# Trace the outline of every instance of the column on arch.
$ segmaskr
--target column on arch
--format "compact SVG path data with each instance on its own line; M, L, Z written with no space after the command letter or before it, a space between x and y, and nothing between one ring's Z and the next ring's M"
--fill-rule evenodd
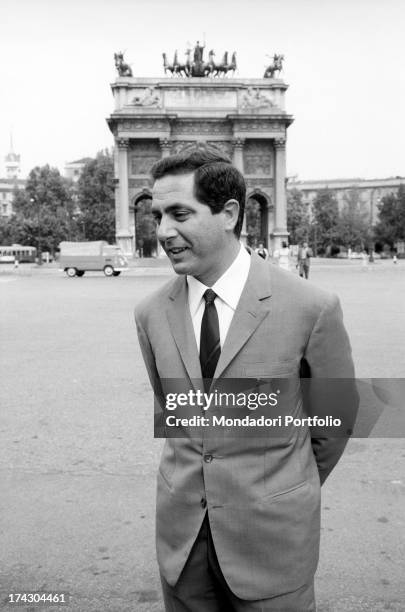
M233 142L233 162L236 168L244 175L244 162L243 157L244 139L240 138L235 138ZM246 215L246 208L245 210L245 214L243 219L243 223L240 238L243 244L247 245L247 238Z
M283 240L287 240L288 236L287 225L287 214L286 191L286 138L279 138L274 140L275 154L275 170L274 193L275 197L274 208L274 221L275 225L273 233L274 237L274 245L276 249L279 249Z
M118 156L118 177L119 181L118 190L117 222L116 233L117 242L121 247L126 255L132 255L133 251L132 244L132 235L129 229L129 199L128 176L128 151L129 143L128 139L121 138L117 140Z

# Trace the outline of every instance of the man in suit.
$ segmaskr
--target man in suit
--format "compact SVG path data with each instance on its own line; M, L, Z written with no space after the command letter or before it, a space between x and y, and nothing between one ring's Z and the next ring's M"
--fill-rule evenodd
M296 417L304 415L300 375L318 378L352 378L354 374L350 346L337 297L320 290L267 263L239 243L246 193L244 178L229 159L210 147L196 149L161 159L151 171L154 178L152 212L156 220L158 238L178 276L138 306L135 315L141 348L157 403L164 408L167 381L177 380L180 387L202 387L204 381L206 390L228 379L289 378L289 412ZM286 437L211 437L202 430L193 436L166 439L158 474L156 536L158 561L167 612L228 612L279 611L302 612L315 610L314 577L318 559L320 528L320 487L341 456L346 442L344 438L313 437L308 427L300 434L295 430Z

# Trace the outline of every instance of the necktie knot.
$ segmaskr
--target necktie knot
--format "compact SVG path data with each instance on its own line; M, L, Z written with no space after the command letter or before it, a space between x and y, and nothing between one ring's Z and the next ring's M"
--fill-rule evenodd
M217 296L217 295L211 288L207 289L203 295L203 297L207 305L209 305L213 304Z

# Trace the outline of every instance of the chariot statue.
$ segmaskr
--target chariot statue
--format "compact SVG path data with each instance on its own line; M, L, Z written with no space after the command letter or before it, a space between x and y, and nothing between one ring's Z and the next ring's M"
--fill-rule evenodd
M172 64L168 61L166 52L162 54L163 58L163 66L166 74L169 71L173 76L182 77L216 77L225 76L229 73L233 74L237 68L236 57L236 52L233 52L230 63L228 60L228 52L226 51L221 62L217 64L214 59L215 53L213 49L209 50L208 61L204 60L205 41L202 46L198 40L194 48L188 47L185 52L185 60L180 62L177 49L175 52Z

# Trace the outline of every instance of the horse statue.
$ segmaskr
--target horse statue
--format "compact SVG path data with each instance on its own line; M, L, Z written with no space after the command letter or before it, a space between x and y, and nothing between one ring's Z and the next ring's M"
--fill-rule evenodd
M184 69L187 77L191 76L191 54L192 50L191 48L187 48L185 52L186 60L186 61L184 65Z
M126 63L124 61L124 54L123 52L114 53L115 66L117 70L120 77L132 77L133 75L131 67Z
M225 76L230 72L234 73L237 67L236 58L236 52L233 52L230 64L228 61L228 50L224 54L223 59L221 63L217 65L216 64L213 72L214 76L218 76L222 75Z
M229 73L227 72L232 72L232 76L234 73L237 67L236 60L236 52L233 52L231 59L231 63L228 63L227 59L227 51L226 53L226 57L224 60L224 64L221 69L225 77Z
M216 69L217 67L214 60L215 53L213 49L212 48L209 52L208 57L209 57L208 62L204 63L204 76L211 76Z
M222 61L215 67L215 71L213 72L213 76L218 76L226 71L226 67L228 64L228 53L229 52L225 51Z
M265 71L263 79L264 78L274 78L274 74L277 72L280 73L283 68L284 55L282 54L274 54L273 59L273 63L268 66Z
M167 60L167 56L166 53L162 53L163 61L163 65L165 74L169 71L173 74L175 70L175 69L173 64L169 64Z
M231 62L228 69L229 72L232 72L232 76L234 76L234 74L237 68L236 53L237 52L233 52L231 59Z
M179 63L178 59L177 50L176 50L174 59L173 64L175 68L175 74L178 74L179 76L183 76L187 77L190 76L191 70L191 60L190 62L191 49L187 49L185 53L186 57L186 62L184 63Z
M187 49L186 54L187 59L185 63L180 63L178 59L178 50L175 51L174 56L173 63L171 64L168 63L166 53L162 53L163 59L163 65L165 73L169 70L173 76L183 76L187 77L190 76L191 68L191 64L190 59L191 49Z

